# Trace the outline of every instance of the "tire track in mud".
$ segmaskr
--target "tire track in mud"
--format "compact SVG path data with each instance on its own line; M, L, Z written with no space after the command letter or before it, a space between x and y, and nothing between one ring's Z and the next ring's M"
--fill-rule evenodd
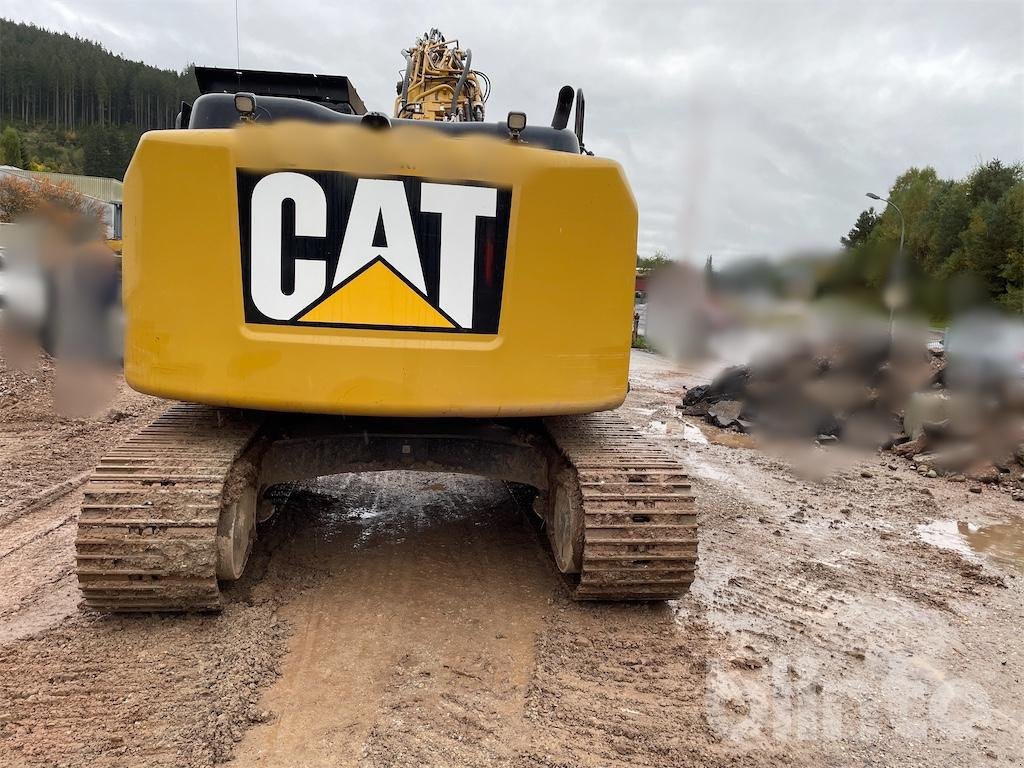
M107 617L79 609L80 596L73 568L74 525L59 525L42 536L32 534L37 527L44 531L79 502L77 493L50 507L20 518L4 531L21 539L0 562L0 582L10 587L0 597L0 766L146 766L182 768L209 766L227 759L245 730L267 716L257 705L263 689L274 680L289 628L277 615L279 604L292 598L297 590L293 580L272 571L265 586L269 598L259 597L253 584L244 581L230 590L229 603L221 615ZM256 559L268 557L261 549Z
M882 456L841 457L808 451L831 470L806 477L797 473L801 462L784 463L759 450L717 445L718 430L704 427L711 441L687 440L684 423L675 418L674 401L652 392L637 392L631 417L643 427L656 418L665 426L658 439L696 469L698 499L708 501L701 523L701 563L692 598L723 641L720 655L709 654L708 715L719 737L732 742L731 756L753 745L779 746L776 759L807 757L806 746L816 749L811 762L974 765L982 754L987 761L1019 753L1021 698L994 657L1012 658L1017 652L1007 624L1021 614L1020 601L1000 591L1010 581L922 545L915 536L915 526L959 505L964 490L919 478ZM1004 725L1017 717L1017 734ZM990 632L1001 640L987 641Z
M275 713L274 721L249 732L233 765L313 766L444 764L505 766L522 745L515 724L520 722L533 665L534 644L552 593L560 587L504 485L478 478L384 472L375 476L346 476L323 479L292 495L290 515L307 518L295 538L278 552L279 568L320 574L320 582L289 605L283 613L295 628L279 682L269 691L262 704Z
M73 555L74 523L77 517L81 494L72 489L47 505L41 505L10 519L0 531L0 616L0 645L52 628L76 612L79 600Z

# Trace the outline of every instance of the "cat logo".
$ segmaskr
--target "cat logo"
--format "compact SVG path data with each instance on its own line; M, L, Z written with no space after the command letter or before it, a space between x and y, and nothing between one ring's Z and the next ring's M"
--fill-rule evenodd
M364 178L336 172L290 171L263 173L238 171L238 187L245 322L251 323L495 334L498 329L510 215L511 190L470 183L439 183L412 177Z

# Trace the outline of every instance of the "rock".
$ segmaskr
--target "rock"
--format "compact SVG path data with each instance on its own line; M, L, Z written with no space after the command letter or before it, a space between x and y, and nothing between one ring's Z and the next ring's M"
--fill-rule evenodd
M961 443L928 453L915 455L913 460L947 472L960 471L977 460L978 448L975 444Z
M707 418L710 423L722 428L728 428L734 425L739 419L743 407L743 403L737 400L722 400L710 406L707 412Z
M907 441L893 447L892 451L898 455L907 457L918 454L924 451L927 445L927 438L923 435Z
M947 435L950 429L951 420L947 418L940 421L926 421L922 422L923 433L930 437L941 437Z
M937 424L948 419L949 415L949 396L944 392L918 392L911 395L904 410L903 422L905 432L915 439L925 434L925 423Z
M711 403L707 401L703 401L688 405L681 404L676 406L679 415L692 416L705 418Z
M968 488L971 493L980 494L982 493L982 489L981 486L973 485Z
M870 472L865 470L860 472L860 476L863 478L869 479L874 477L874 475Z
M989 483L998 483L999 479L999 471L990 461L981 461L975 463L969 467L965 473L967 478L976 482Z
M682 403L684 406L693 405L705 399L710 390L710 385L696 385L698 386L691 387L684 396Z
M726 368L711 382L709 394L720 399L738 399L745 396L751 372L750 367L745 365L739 365Z
M937 477L937 472L933 469L929 469L926 475L929 478L933 478Z

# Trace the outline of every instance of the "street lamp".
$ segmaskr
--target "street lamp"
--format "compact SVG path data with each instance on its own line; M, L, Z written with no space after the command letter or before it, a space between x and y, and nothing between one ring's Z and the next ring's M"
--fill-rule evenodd
M871 199L885 202L893 207L899 214L901 225L899 246L896 260L891 275L890 284L886 291L884 298L890 309L890 341L892 339L895 308L902 306L906 300L906 289L904 283L904 271L903 254L905 235L905 219L902 210L893 202L876 194L870 192L865 195Z

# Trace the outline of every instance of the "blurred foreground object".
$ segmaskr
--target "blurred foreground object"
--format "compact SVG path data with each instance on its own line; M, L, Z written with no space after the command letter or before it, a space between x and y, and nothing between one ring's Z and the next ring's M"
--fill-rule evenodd
M944 391L916 394L905 408L903 419L905 436L893 450L912 459L921 471L960 476L984 482L1009 482L1023 499L1024 493L1020 490L1024 458L1024 318L983 308L956 319L944 335L944 354L947 360L943 379Z
M920 474L1002 484L1024 499L1024 319L989 309L970 313L952 323L941 343L927 340L936 332L897 324L892 339L879 318L814 313L815 325L795 334L777 333L773 350L756 355L749 363L727 367L710 384L690 387L678 408L681 415L700 416L717 427L753 433L785 447L790 457L808 458L801 445L838 443L865 452L884 447L912 460Z
M105 242L105 221L100 208L68 188L57 185L42 185L5 175L0 178L0 217L4 222L2 354L13 366L24 368L34 365L40 350L56 358L56 400L59 411L71 415L84 415L104 403L110 394L113 377L121 357L121 326L119 260Z

